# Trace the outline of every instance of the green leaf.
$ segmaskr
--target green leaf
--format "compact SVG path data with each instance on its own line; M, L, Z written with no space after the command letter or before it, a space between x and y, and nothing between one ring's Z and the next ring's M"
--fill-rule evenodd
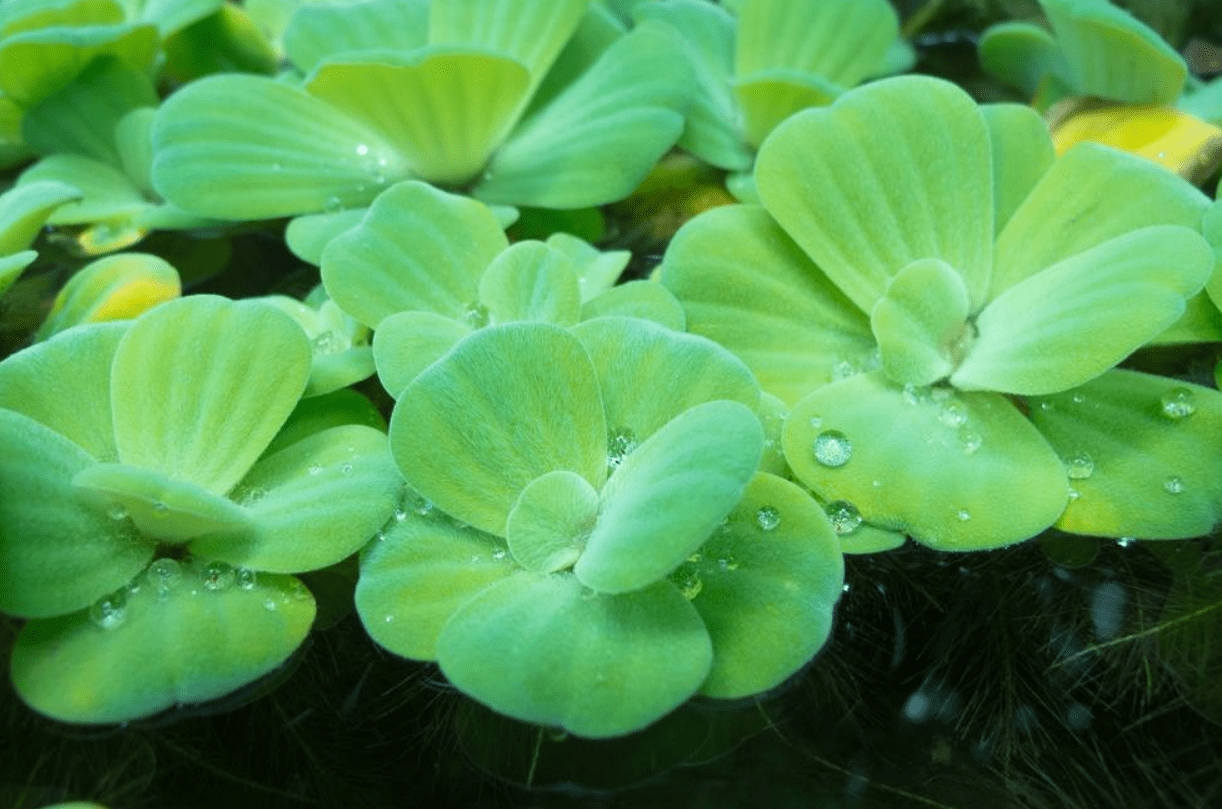
M213 700L253 681L281 665L307 635L316 610L310 592L295 578L261 575L250 590L234 585L212 590L203 566L191 565L171 587L157 586L146 578L136 593L126 589L122 604L101 614L100 621L117 624L107 630L84 613L27 623L13 648L12 677L17 694L32 708L58 721L87 724L123 722L151 715L174 706Z
M46 319L35 334L36 339L44 340L54 334L80 324L134 318L158 304L179 297L181 293L181 280L176 270L161 258L151 254L127 252L95 260L78 270L61 289Z
M158 471L178 480L190 482L217 494L227 493L248 471L286 419L303 392L310 369L309 344L299 326L282 313L261 302L233 302L214 296L195 295L159 306L136 321L117 348L110 382L116 444L121 462Z
M430 44L470 46L505 54L526 67L530 78L525 97L533 92L578 26L587 6L587 0L433 0L430 9L428 35Z
M774 69L735 82L734 90L738 105L741 109L746 140L753 148L758 149L767 137L780 123L803 109L829 105L845 90L820 77L790 70Z
M690 91L690 73L686 65L675 60L673 42L670 36L645 24L614 43L581 78L524 120L494 156L485 175L472 192L480 199L493 203L561 208L581 208L622 199L638 186L660 157L676 142L683 128L683 111Z
M100 596L124 584L153 557L154 545L135 534L127 521L87 507L75 497L71 482L73 476L93 464L93 459L72 442L27 416L0 408L0 607L4 612L30 618L49 617L84 608Z
M73 186L60 182L47 180L27 183L13 187L0 195L0 256L6 256L26 250L34 243L48 217L62 204L81 198L81 192Z
M104 56L89 64L83 72L62 88L42 99L27 111L22 123L22 137L26 144L44 156L64 152L83 155L116 166L121 165L115 145L114 128L125 114L138 107L155 107L159 100L150 78L142 71L133 68L113 56Z
M301 400L261 457L265 458L298 441L332 427L352 424L372 427L385 433L386 423L379 411L372 402L360 393L350 389L336 391L316 397Z
M609 430L631 437L632 442L643 441L673 419L696 405L716 400L737 401L754 410L759 404L759 389L748 368L717 344L703 337L679 333L644 319L614 317L583 322L572 329L584 345L596 368ZM646 383L649 393L642 396L642 387Z
M528 570L543 573L550 573L571 567L578 559L599 515L600 505L598 492L581 476L567 471L556 471L540 476L524 489L510 512L506 526L506 537L515 562Z
M992 169L988 128L974 101L954 84L927 77L911 76L880 80L846 94L829 108L806 111L792 118L775 131L759 154L755 176L759 193L769 213L857 306L868 313L883 293L891 277L916 259L939 258L962 274L974 311L983 301L991 264L993 233Z
M165 73L175 81L184 84L210 74L226 72L250 73L270 75L276 72L280 61L280 55L268 40L267 35L253 20L248 6L224 3L212 13L175 32L166 39L163 45L166 57Z
M688 331L711 339L729 349L749 367L764 389L791 404L832 379L839 364L858 365L867 358L876 346L866 318L837 288L760 207L735 205L712 209L691 220L678 231L668 247L661 268L661 280L684 305Z
M800 487L772 475L756 474L726 522L700 549L700 559L691 565L702 586L693 602L713 642L713 666L699 693L721 699L742 698L774 688L808 662L829 638L833 624L833 610L843 590L844 566L840 543L819 506Z
M151 199L159 199L152 187L151 172L153 158L151 136L152 127L158 111L150 107L141 107L130 111L118 120L113 131L115 148L122 171L141 192Z
M678 415L623 457L602 490L598 520L573 571L584 585L604 593L623 593L646 587L670 573L699 547L735 506L748 482L758 469L763 446L763 432L755 412L738 402L720 400L700 404Z
M522 63L498 54L458 48L444 49L430 48L394 64L364 61L329 61L319 65L305 83L305 90L358 120L366 122L399 152L412 174L437 184L463 185L476 178L510 130L528 92L529 75Z
M444 518L421 519L406 513L403 520L398 520L376 541L369 544L361 554L361 572L356 589L355 604L367 632L376 642L400 656L422 660L437 660L437 639L447 621L467 601L496 582L521 571L512 562L503 543L490 536L470 528L460 528Z
M150 69L158 49L157 29L147 25L98 25L82 27L55 27L17 33L0 42L0 92L27 108L67 84L98 56L111 55L140 71Z
M981 107L990 135L994 183L995 233L1000 233L1015 211L1056 160L1056 154L1045 122L1031 107L1014 104L988 104Z
M567 470L579 474L597 488L606 474L606 425L594 367L578 339L560 327L541 323L518 323L479 330L459 343L445 358L424 370L400 396L391 417L390 442L394 459L410 485L449 514L484 531L503 536L506 519L520 492L534 479L550 471Z
M1187 71L1186 63L1157 33L1106 0L1041 0L1041 4L1059 43L1066 68L1066 78L1077 94L1096 96L1124 102L1170 105L1179 97Z
M322 252L332 239L360 223L368 210L360 207L341 211L297 216L290 220L285 230L286 244L296 257L316 266L320 265Z
M550 247L569 258L577 268L582 304L587 303L596 296L613 288L631 259L631 252L626 250L601 251L591 245L583 239L564 232L555 232L547 237L546 242Z
M937 550L964 551L1001 547L1030 538L1052 524L1064 509L1068 497L1064 465L1035 428L1010 402L998 394L957 392L947 388L900 388L876 372L858 375L820 388L797 405L786 422L782 437L784 452L796 477L829 504L839 501L855 509L868 524L903 532Z
M738 78L751 79L756 74L779 68L821 77L840 87L853 87L869 76L877 75L898 32L898 21L894 8L885 0L826 0L816 3L796 3L789 0L755 0L745 4L739 15L735 70Z
M577 267L566 255L542 242L524 241L512 245L495 258L481 277L479 285L479 299L487 308L492 322L501 323L525 320L538 320L567 326L577 322L581 313Z
M72 486L83 498L92 502L99 511L114 509L125 514L144 536L168 543L181 543L205 533L246 528L251 523L244 510L229 500L188 481L175 480L156 471L122 464L100 463L83 469L72 478Z
M590 320L602 317L629 317L649 320L676 331L685 331L686 324L682 304L666 287L656 281L637 279L608 289L585 303L581 309L581 320Z
M0 257L0 297L4 294L13 284L24 270L36 260L38 253L31 249L10 255Z
M122 0L128 4L129 10L137 11L132 18L139 21L155 24L163 38L215 12L224 4L224 0L137 0L133 9L131 0Z
M82 198L59 206L45 220L52 224L89 224L130 218L150 207L151 203L122 171L108 164L86 156L66 153L43 158L20 174L18 182L22 184L49 182L61 183L75 188Z
M477 303L479 277L509 243L496 219L486 207L466 197L448 194L421 182L406 182L389 189L374 202L363 222L333 239L321 255L321 275L329 295L346 312L375 330L386 316L403 311L429 311L463 321Z
M302 72L307 73L323 60L336 54L383 50L410 51L426 45L430 0L365 0L365 2L336 5L319 3L298 5L284 32L284 46L289 58Z
M1072 387L1093 379L1174 323L1185 311L1185 299L1200 291L1213 268L1214 256L1207 243L1193 231L1178 226L1159 226L1134 231L1067 259L1009 288L982 311L975 322L980 335L950 380L959 389L990 390L1023 394L1047 394Z
M895 275L871 312L871 328L879 344L882 369L895 382L920 386L929 385L949 375L957 363L956 345L969 327L966 322L969 302L962 278L952 267L936 258L912 262Z
M1030 419L1066 462L1075 494L1057 525L1065 531L1112 537L1131 536L1159 539L1188 538L1208 534L1222 519L1222 469L1216 461L1222 453L1222 396L1214 390L1172 379L1116 369L1078 388L1030 401Z
M464 337L471 333L471 327L459 321L430 312L401 312L383 319L376 330L373 340L373 352L379 380L392 398L398 398L406 387L426 368L446 353Z
M639 730L677 707L697 690L709 671L712 654L708 636L693 606L667 581L643 590L619 596L586 596L578 580L567 574L546 575L523 573L492 585L464 605L445 626L438 641L438 657L443 672L457 688L499 712L524 721L557 727L583 737L611 737Z
M1051 72L1065 70L1058 42L1046 29L1030 23L1014 21L1008 21L991 26L982 33L978 46L980 64L986 73L1021 91L1029 98L1035 96L1043 78Z
M1215 202L1206 209L1202 218L1201 227L1203 235L1209 242L1214 252L1216 261L1215 269L1206 285L1206 293L1216 308L1222 309L1222 272L1218 272L1218 267L1222 265L1222 202Z
M1016 283L1060 261L1132 231L1154 225L1179 225L1198 230L1209 201L1199 190L1167 170L1140 157L1095 144L1085 143L1073 147L1055 162L1010 219L998 237L989 297L994 298Z
M264 219L367 205L384 187L409 175L406 161L366 123L352 118L299 88L267 78L232 74L203 78L174 93L163 105L153 129L154 160L152 182L162 196L186 210L220 219Z
M312 434L258 461L235 489L234 496L245 505L253 525L245 530L218 532L191 542L193 554L255 569L283 573L314 570L331 565L352 554L372 538L393 514L403 483L390 458L384 433L363 425L341 425Z
M0 363L0 407L21 413L45 425L76 444L96 460L106 462L118 460L112 420L110 378L111 366L117 345L130 326L125 323L91 324L74 329L22 350Z

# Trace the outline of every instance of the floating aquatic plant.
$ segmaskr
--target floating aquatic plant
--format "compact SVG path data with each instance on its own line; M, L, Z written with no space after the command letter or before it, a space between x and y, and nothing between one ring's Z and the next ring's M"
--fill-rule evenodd
M965 550L1001 546L1031 537L1050 526L1109 536L1190 537L1209 531L1222 514L1222 477L1213 461L1222 413L1222 397L1208 388L1111 368L1178 320L1213 271L1214 255L1200 233L1209 200L1182 180L1146 161L1088 143L1055 160L1049 136L1035 113L1016 106L978 107L961 89L937 79L915 77L884 80L847 93L828 109L802 112L776 130L761 150L755 175L764 206L735 206L707 212L681 230L666 253L661 278L684 303L690 330L720 341L748 363L764 387L793 406L782 433L785 456L797 477L823 499L850 503L867 523L904 532L936 548ZM1186 418L1164 411L1161 401L1180 395L1194 404Z

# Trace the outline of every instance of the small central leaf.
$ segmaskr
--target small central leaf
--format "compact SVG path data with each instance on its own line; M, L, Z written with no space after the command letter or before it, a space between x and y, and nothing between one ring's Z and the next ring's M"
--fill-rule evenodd
M559 571L575 563L597 518L599 503L598 493L586 480L576 473L565 471L554 471L541 476L530 483L522 492L508 517L506 533L510 550L517 562L528 569L544 573Z
M910 263L895 276L871 311L871 327L879 345L882 367L887 376L899 384L928 385L943 378L953 371L962 357L963 345L970 336L971 327L966 321L969 309L968 293L960 274L947 263L937 259L922 259Z

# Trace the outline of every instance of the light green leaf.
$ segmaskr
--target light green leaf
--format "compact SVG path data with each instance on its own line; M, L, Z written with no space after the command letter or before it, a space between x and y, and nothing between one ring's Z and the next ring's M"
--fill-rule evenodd
M1027 394L1047 394L1072 387L1093 379L1175 322L1185 310L1185 298L1199 292L1213 268L1214 256L1207 243L1197 233L1184 227L1161 225L1142 229L1119 237L1063 261L1009 288L982 311L976 321L979 337L950 381L961 389Z
M0 407L21 413L45 425L76 444L97 461L110 462L118 459L111 413L110 372L115 350L130 324L87 324L17 352L0 364Z
M766 138L779 124L799 111L811 107L821 107L832 103L845 89L820 77L791 70L773 69L735 82L734 90L743 120L746 139L753 149L758 149Z
M104 56L94 61L68 84L42 99L27 111L22 123L22 137L26 144L41 154L46 155L65 152L83 155L116 166L120 164L114 136L115 126L126 113L138 107L155 107L159 101L151 80L145 72L135 69L113 56Z
M506 518L521 491L534 479L555 469L576 472L597 488L606 476L606 427L595 369L578 339L560 327L541 323L522 323L481 329L460 342L444 359L424 370L401 395L391 416L390 443L394 459L410 485L447 513L482 530L504 536Z
M393 523L383 536L366 547L361 556L361 571L355 592L355 605L368 634L378 643L398 655L421 660L437 660L437 640L446 622L464 603L493 584L520 571L511 561L503 542L470 528L460 528L444 518L421 519L409 514L403 520Z
M655 281L639 279L609 288L581 306L581 321L602 317L630 317L653 321L669 329L681 332L685 331L686 323L682 304L666 287Z
M508 133L528 91L529 76L525 67L511 58L475 50L429 48L396 63L360 61L329 61L320 65L306 81L305 90L358 120L368 123L398 151L412 174L437 184L460 185L472 182L486 165L491 154Z
M82 27L56 27L17 33L0 42L0 92L26 107L64 86L97 56L112 55L136 69L147 70L152 64L158 49L157 29L147 25L98 25Z
M432 0L428 32L429 43L433 45L472 46L507 55L527 68L530 81L523 98L531 95L579 24L587 6L587 0Z
M626 595L585 597L579 582L569 574L522 574L497 582L461 607L445 626L436 646L442 671L457 688L499 712L524 721L559 727L578 736L611 737L639 730L677 707L697 690L709 671L712 654L708 636L693 606L668 581Z
M1064 530L1101 536L1176 539L1207 535L1222 519L1222 409L1222 394L1184 381L1115 369L1078 388L1030 401L1030 419L1067 463L1075 495L1057 525Z
M386 391L394 398L398 398L410 382L472 331L471 327L459 321L430 312L401 312L383 319L374 334L373 351L379 379Z
M312 397L336 391L367 379L375 373L376 367L371 347L366 345L349 348L335 353L316 355L313 360L310 379L303 396Z
M135 321L116 351L110 380L116 445L121 462L158 471L174 479L190 482L217 494L227 493L244 475L266 447L300 398L310 371L310 349L303 331L288 316L261 302L233 302L214 296L195 295L161 305Z
M834 607L842 592L845 568L839 542L820 507L800 487L772 475L756 474L725 523L700 550L700 559L690 565L701 583L699 594L692 601L713 642L713 666L699 693L705 696L724 699L741 698L772 689L802 667L823 646L832 631Z
M430 0L367 0L358 3L334 4L317 3L301 4L294 12L283 35L285 49L291 61L303 72L309 72L321 61L332 55L377 50L409 51L426 45Z
M623 458L603 488L597 522L573 571L582 583L602 593L622 593L641 589L663 578L693 553L735 506L749 480L757 471L763 447L763 430L753 410L737 402L721 400L697 405L674 418Z
M0 408L0 607L4 612L30 618L48 617L84 608L100 596L124 584L153 557L154 544L140 537L122 517L115 519L102 510L90 509L75 497L71 484L72 477L94 461L80 448L46 426L20 414Z
M126 0L129 9L136 11L133 20L155 24L163 38L215 12L224 4L224 0L137 0L133 10L131 0Z
M153 189L151 179L151 170L153 158L151 136L152 127L157 115L157 110L150 107L142 107L129 111L118 120L113 129L113 139L120 167L124 173L139 190L151 199L159 199Z
M124 513L144 536L168 543L181 543L198 536L214 532L247 528L251 522L244 510L229 500L188 481L174 480L156 471L122 464L102 463L84 468L72 478L73 488L99 511L115 510Z
M166 58L165 74L174 81L184 84L210 74L226 72L248 73L269 75L275 73L280 65L281 55L268 38L268 33L253 20L250 4L223 3L212 13L169 35L163 45Z
M998 236L989 296L993 298L1020 281L1060 261L1137 229L1153 225L1178 225L1197 229L1210 200L1185 180L1143 158L1091 143L1078 144L1053 163Z
M609 317L583 322L572 329L589 353L597 373L609 430L630 438L633 443L643 441L673 419L694 406L716 400L732 400L754 409L759 405L759 389L749 369L719 345L703 337L679 333L649 321L632 318ZM642 395L643 385L647 385L648 395Z
M1046 123L1031 107L1014 104L988 104L981 107L990 135L993 170L993 184L995 215L994 230L999 233L1022 202L1056 160L1056 156Z
M876 347L867 319L783 232L761 207L736 205L712 209L686 223L671 240L661 267L661 280L684 305L688 330L718 342L746 363L765 390L792 404L812 390L831 381L838 364L860 365Z
M1150 341L1149 345L1172 345L1190 343L1222 342L1222 313L1209 297L1206 290L1187 298L1185 313L1173 324ZM1211 283L1218 274L1215 264L1215 270L1211 277Z
M291 219L285 229L285 243L295 256L316 266L320 265L322 252L332 239L360 223L368 210L364 208L354 208L335 212L302 215Z
M908 533L916 540L939 550L966 551L1000 547L1028 539L1054 523L1067 503L1066 473L1061 461L1031 424L1004 396L988 393L964 393L945 388L902 390L876 372L858 375L820 388L794 407L782 434L784 452L796 477L828 503L840 501L852 506L868 524Z
M36 339L44 340L57 333L81 324L134 318L159 303L179 297L181 293L181 280L175 268L154 254L125 252L96 260L79 269L60 290L46 318L35 334Z
M1064 71L1064 65L1057 41L1045 28L1027 22L1007 21L992 26L984 31L978 44L979 60L985 72L1022 92L1029 98L1035 96L1043 78L1054 71Z
M895 275L871 312L871 327L879 345L882 369L894 382L919 386L929 385L947 376L956 366L960 349L958 345L969 327L966 321L969 302L962 278L952 267L936 258L912 262Z
M631 252L626 250L601 251L591 245L583 239L563 232L555 232L546 238L547 245L570 259L577 267L582 304L588 302L596 296L614 286L631 259Z
M744 4L739 14L735 72L739 78L752 78L755 74L778 68L818 76L842 87L852 87L880 71L890 47L898 34L898 20L894 8L885 0L825 0L815 3L786 0L753 0Z
M882 79L846 94L829 108L806 111L790 119L773 133L757 158L756 180L765 208L850 299L868 313L892 276L916 259L939 258L962 274L974 310L983 302L991 264L993 233L992 167L988 128L974 100L953 84L921 75Z
M7 256L27 249L33 244L47 219L55 209L66 203L81 198L81 192L72 186L61 182L47 180L17 185L0 195L0 255Z
M1222 202L1215 202L1207 208L1202 218L1201 226L1202 234L1210 244L1215 254L1215 269L1206 285L1206 292L1215 307L1222 310L1222 273L1218 269L1222 264Z
M515 561L524 568L541 573L551 573L571 567L577 560L599 516L600 504L598 492L581 476L567 471L554 471L541 476L529 484L522 492L509 515L506 527L508 545Z
M683 128L683 111L690 93L690 69L675 58L673 41L669 35L645 24L614 43L578 81L523 121L493 158L486 174L472 193L490 203L561 208L579 208L622 199L638 186L660 157L676 142Z
M361 425L374 428L385 434L386 424L380 412L368 398L353 390L339 390L323 395L301 400L261 457L266 458L292 444L305 438L333 427L348 425Z
M448 194L421 182L406 182L389 189L373 203L363 222L333 239L321 253L321 275L329 295L344 311L375 330L385 317L400 311L429 311L463 321L477 303L478 280L492 261L509 243L495 218L486 207L466 197Z
M58 721L87 724L122 722L151 715L174 706L208 701L222 696L265 675L285 661L307 635L316 610L310 592L295 578L263 575L250 590L234 585L214 591L202 566L191 565L172 588L159 587L146 580L136 593L126 590L121 607L110 609L101 620L118 624L107 630L82 613L27 623L13 649L12 676L17 694L32 708Z
M566 325L578 322L581 311L576 265L564 254L539 241L523 241L512 245L495 258L481 277L479 285L479 299L487 308L492 323L503 323L524 320L536 320Z
M186 210L220 219L264 219L366 205L386 186L409 175L406 161L367 123L353 119L299 88L267 78L234 74L210 77L191 83L171 96L162 107L153 129L154 163L152 173L153 184L162 196Z
M1187 71L1186 63L1157 33L1106 0L1041 0L1041 5L1055 33L1066 68L1066 78L1077 94L1095 96L1132 103L1173 104L1180 94Z
M528 111L544 106L585 72L611 44L626 34L629 26L614 14L601 2L588 3L577 27L543 79L532 95Z
M72 154L57 154L42 159L25 170L18 179L19 184L50 182L61 183L77 189L82 198L57 207L45 220L52 224L88 224L131 217L152 205L121 170L87 156Z
M32 249L9 255L0 257L0 297L4 294L13 284L24 270L36 260L38 253Z
M74 26L114 24L123 22L125 18L124 9L114 0L8 0L0 10L0 34L6 37L19 32L57 26Z
M283 573L315 570L336 563L361 548L393 514L403 483L389 456L386 436L378 430L362 425L342 425L318 432L258 461L233 492L247 509L253 526L245 530L221 532L195 540L190 546L193 554L255 569Z

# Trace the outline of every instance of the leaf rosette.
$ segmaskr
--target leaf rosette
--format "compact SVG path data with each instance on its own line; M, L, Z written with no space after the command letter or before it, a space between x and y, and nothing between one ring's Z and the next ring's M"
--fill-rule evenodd
M684 303L689 330L716 339L749 364L762 386L792 406L781 441L793 473L823 500L851 505L863 524L899 531L936 548L963 550L997 547L1027 539L1049 526L1113 536L1186 537L1207 533L1222 514L1222 473L1204 459L1218 456L1222 398L1212 389L1112 368L1177 322L1210 276L1216 259L1200 232L1210 201L1185 181L1136 156L1086 143L1056 160L1046 129L1034 111L1010 105L980 107L952 84L922 76L881 80L846 94L829 108L801 113L778 128L761 149L755 175L763 206L738 206L707 212L679 231L664 260L661 278ZM1183 441L1200 449L1179 455Z
M436 661L455 686L503 714L589 737L610 737L642 729L695 694L731 698L767 691L805 664L826 639L844 575L839 547L823 513L798 486L758 471L765 435L756 414L761 393L746 367L712 342L632 318L608 317L565 328L543 323L515 323L484 329L465 338L405 388L390 419L392 453L409 484L433 509L427 518L408 517L363 552L356 606L376 642L406 657ZM640 396L641 379L655 383L648 396Z
M159 305L132 322L91 324L71 328L0 362L0 610L28 619L17 638L11 672L17 692L32 707L59 720L84 723L127 721L183 703L213 700L280 666L306 636L315 612L313 597L292 574L328 566L355 552L389 518L401 487L382 432L369 426L315 422L318 430L298 425L289 438L277 437L299 402L310 372L310 347L300 327L268 304L196 295Z

